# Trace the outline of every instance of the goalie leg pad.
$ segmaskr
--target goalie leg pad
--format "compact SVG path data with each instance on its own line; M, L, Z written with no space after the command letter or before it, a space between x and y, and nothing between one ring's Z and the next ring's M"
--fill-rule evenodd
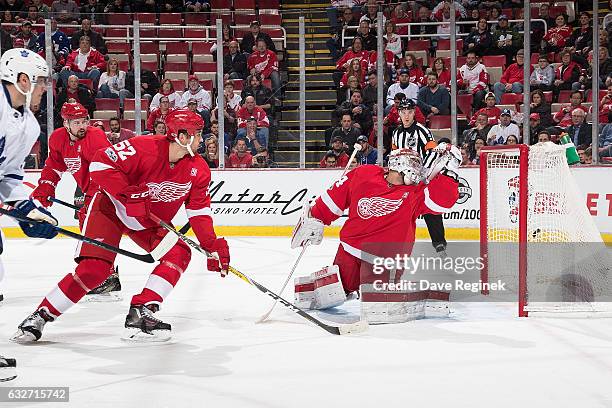
M336 265L331 265L313 273L311 277L314 287L314 309L324 309L342 305L346 300L346 295L341 281L339 267Z
M388 292L377 290L370 284L363 284L361 287L361 311L362 319L367 320L369 324L391 324L402 323L414 320L425 318L426 316L425 310L428 297L428 291L407 292Z
M313 281L310 276L298 277L294 278L294 304L302 309L312 309L314 305L314 285Z

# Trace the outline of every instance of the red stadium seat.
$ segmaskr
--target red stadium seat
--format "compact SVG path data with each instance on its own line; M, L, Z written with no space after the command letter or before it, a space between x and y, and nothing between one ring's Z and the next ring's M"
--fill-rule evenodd
M183 38L183 33L182 29L171 28L167 29L160 28L158 31L158 36L160 39L165 38Z
M234 21L236 25L248 25L253 21L257 20L257 17L253 14L249 14L235 13L234 17Z
M110 25L128 25L132 24L132 15L128 13L111 13L107 14L107 23Z
M192 67L192 71L195 72L215 72L216 70L216 62L194 62Z
M544 92L543 92L545 99L545 100L548 104L552 104L553 100L553 92L551 91L546 91Z
M197 54L210 54L211 52L211 47L216 43L212 42L194 42L192 45L192 52L194 55Z
M429 118L430 122L429 128L433 129L446 129L451 128L451 116L449 115L435 115Z
M265 32L270 35L270 36L272 39L276 39L283 38L284 36L282 29L265 29L267 30L262 30Z
M482 62L485 66L486 67L504 67L506 62L506 56L504 55L486 55L482 57Z
M281 19L280 15L276 14L260 14L259 16L259 20L262 26L280 26L281 24Z
M206 30L202 29L190 28L185 28L184 31L184 38L206 38ZM195 46L195 43L191 44Z
M201 80L199 81L203 88L208 91L212 91L213 87L213 80L211 79L207 79L209 80Z
M171 81L172 85L175 91L184 91L186 88L186 84L184 80L180 79L174 79L172 80Z
M218 10L229 9L228 2L227 0L210 0L210 8L213 10Z
M156 23L156 14L154 13L136 13L134 19L134 20L138 20L141 24L148 24L155 25Z
M224 12L215 13L211 13L210 16L210 25L216 25L216 21L217 19L221 19L224 24L230 24L232 20L232 16L229 11L222 11Z
M131 49L131 47L129 43L125 42L108 42L106 43L107 49L109 54L129 54Z
M96 101L96 110L115 110L118 114L120 108L119 99L117 98L96 98L95 103Z
M431 44L430 40L410 40L408 42L406 50L409 51L429 50L431 46Z
M206 25L208 21L208 15L205 13L186 13L185 16L185 24L188 25Z
M130 67L130 62L128 61L118 61L119 67L119 69L126 72L129 71Z
M512 104L516 104L522 102L523 98L523 94L521 92L520 94L514 93L503 93L501 99L501 104L503 105Z
M450 39L439 39L437 45L437 49L440 50L450 50ZM457 39L457 43L456 50L461 51L463 47L463 40L461 39Z
M235 10L255 10L255 0L234 0L233 4Z
M189 44L185 42L169 42L167 43L166 44L166 54L188 54L189 50Z
M457 100L457 106L460 112L469 117L471 116L472 107L473 99L473 95L471 94L458 94L456 98Z
M155 42L141 42L140 45L140 53L143 54L159 54L160 52L159 48L159 44Z
M121 128L125 128L130 130L135 131L135 119L121 119L120 122ZM141 123L141 128L142 130L146 129L144 120L142 120Z
M189 68L189 64L186 62L167 62L164 67L165 72L166 71L183 72L188 72Z
M241 79L235 79L233 80L234 86L234 90L237 91L242 91L244 86L244 81Z
M158 37L157 30L158 29L150 28L142 28L138 31L140 31L140 37L143 38L154 38Z
M135 99L133 98L128 98L124 99L124 110L128 110L133 111L135 110ZM142 98L141 101L141 110L148 110L149 106L149 102L147 98Z
M281 7L280 6L279 0L258 0L258 6L260 10L263 9L273 9L277 10Z
M182 17L181 13L160 13L159 20L159 24L161 25L165 24L180 25L182 24Z
M157 72L159 68L159 66L158 62L154 61L142 61L141 64L141 68L144 69L151 71L157 75Z
M90 89L93 90L93 81L90 79L79 79L79 84L82 84L86 86Z
M592 102L593 100L593 93L590 88L589 90L586 91L586 102ZM598 99L601 103L601 100L604 96L608 94L608 91L606 90L599 90L599 97Z
M558 103L569 103L571 94L574 91L568 90L563 90L559 91L558 99Z

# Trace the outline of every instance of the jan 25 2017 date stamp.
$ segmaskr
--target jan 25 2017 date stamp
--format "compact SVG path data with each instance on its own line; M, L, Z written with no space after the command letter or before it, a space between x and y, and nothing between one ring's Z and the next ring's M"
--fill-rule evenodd
M0 402L69 402L69 387L0 387Z

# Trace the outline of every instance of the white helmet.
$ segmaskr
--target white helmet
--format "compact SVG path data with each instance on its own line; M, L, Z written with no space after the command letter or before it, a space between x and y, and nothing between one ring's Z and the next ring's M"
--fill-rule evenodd
M29 107L32 92L39 78L43 77L48 79L49 75L49 69L45 60L41 56L34 52L23 48L15 48L6 51L0 59L0 79L16 85L20 73L27 75L31 83L31 88L26 93L17 85L16 90L26 96L26 107Z
M404 184L409 185L417 184L423 180L423 169L421 157L416 151L406 148L394 150L389 154L388 165L389 170L396 171L403 175L404 180Z

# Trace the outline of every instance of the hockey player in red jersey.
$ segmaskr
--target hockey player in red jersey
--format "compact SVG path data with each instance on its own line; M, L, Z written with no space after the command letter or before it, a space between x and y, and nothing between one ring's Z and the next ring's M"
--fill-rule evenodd
M213 227L208 190L211 178L210 169L200 156L194 154L200 142L203 122L200 116L188 110L176 110L167 117L168 135L135 137L96 152L90 165L91 178L100 188L92 198L84 224L84 235L118 247L123 232L160 262L152 272L141 293L133 296L125 323L126 331L124 340L163 341L170 339L171 326L153 316L172 290L189 264L191 253L189 247L175 235L168 232L151 219L150 215L154 215L169 224L184 203L189 220L201 246L219 257L208 259L208 269L226 274L230 263L229 249L225 239L216 237ZM12 340L22 342L39 340L45 323L54 320L76 303L92 288L100 284L108 275L116 254L83 243L77 250L78 265L74 273L66 275L44 299L33 314L22 322Z
M419 215L427 213L441 213L450 210L458 198L458 177L455 171L461 160L460 152L454 147L441 143L436 149L440 156L424 176L420 154L410 149L400 149L390 152L388 171L378 166L370 165L359 166L338 181L318 198L310 209L305 211L294 231L292 247L321 243L324 225L328 225L348 211L348 218L340 232L340 243L333 265L311 275L308 282L302 280L299 284L310 285L314 292L310 305L298 300L298 306L320 309L336 306L344 302L347 294L358 290L360 283L360 270L362 262L372 264L381 254L369 253L370 244L375 243L382 249L384 243L407 243L410 248L415 239L416 220ZM296 287L296 294L301 290Z
M89 115L87 109L79 103L74 103L65 103L61 109L61 116L64 121L64 126L55 130L49 138L49 155L46 161L36 188L31 194L32 198L39 201L44 207L49 207L54 203L49 199L55 196L55 190L63 172L69 172L74 178L79 188L84 194L84 204L78 212L79 226L82 230L88 206L93 195L97 190L97 184L92 182L90 178L89 166L96 151L111 146L104 132L96 127L89 126ZM111 266L112 273L101 285L90 292L93 300L121 300L118 294L121 288L117 271Z

